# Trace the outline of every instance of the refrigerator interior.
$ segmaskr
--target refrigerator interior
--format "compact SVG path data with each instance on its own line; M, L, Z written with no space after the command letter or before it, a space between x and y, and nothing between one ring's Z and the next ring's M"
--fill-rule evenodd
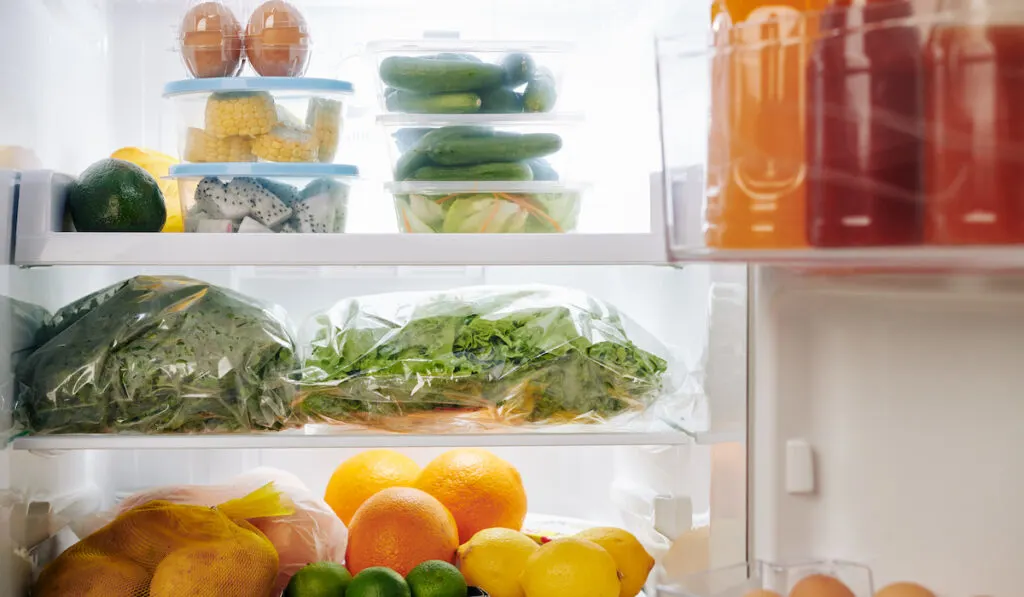
M904 579L923 583L944 597L1017 595L1016 546L1024 529L1019 507L1024 491L1012 462L1023 441L1014 429L1022 414L1020 400L1024 289L1017 276L963 273L889 276L751 267L748 347L747 267L689 265L681 267L259 267L85 266L20 269L4 265L1 294L54 309L92 290L140 272L192 275L284 306L295 320L344 296L392 290L435 289L478 283L548 282L579 287L613 303L673 348L701 375L712 427L695 445L497 446L524 473L534 513L622 525L653 542L674 539L663 554L661 581L750 558L778 559L839 558L871 565L876 587ZM354 56L367 41L455 31L464 39L569 38L580 46L575 80L565 101L586 113L584 170L595 191L582 230L641 232L649 227L650 180L662 166L659 125L677 133L665 141L666 163L682 197L700 186L706 148L701 121L709 102L707 60L684 49L686 67L660 82L680 97L660 123L653 33L669 32L687 48L707 31L707 3L609 0L572 3L512 2L310 0L305 3L317 42L309 76L346 76L368 87L370 74ZM170 112L159 93L164 83L185 74L172 49L175 25L186 3L180 0L31 0L12 3L10 35L0 40L4 55L25 55L25 60L0 60L0 74L21 84L0 86L0 144L30 147L47 168L73 174L118 147L132 145L173 152L177 142ZM213 449L189 449L6 450L0 454L0 574L0 594L21 595L26 554L11 551L27 538L45 543L34 555L44 562L73 539L66 528L56 540L45 540L72 515L109 507L120 493L158 484L214 482L259 465L286 467L319 492L332 468L355 449ZM349 114L345 147L368 179L351 217L358 232L387 232L394 217L378 180L387 175L386 151L373 122L373 96L367 93ZM686 201L667 215L684 234L694 235L699 202ZM0 224L12 213L10 184L0 184ZM402 448L423 463L441 448L416 444ZM654 521L659 496L669 504ZM43 505L37 510L17 509L31 501Z

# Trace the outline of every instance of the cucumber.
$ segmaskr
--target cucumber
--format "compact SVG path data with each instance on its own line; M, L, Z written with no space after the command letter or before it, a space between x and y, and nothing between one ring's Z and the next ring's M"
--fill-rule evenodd
M510 88L514 88L526 83L533 77L535 70L535 64L533 59L529 54L523 53L512 53L505 56L502 61L502 65L504 72L504 78L503 85Z
M435 130L434 128L420 127L401 128L391 135L396 143L400 152L404 152L416 145L425 135Z
M495 89L483 91L480 94L481 103L480 112L505 114L510 113L521 113L523 110L523 99L522 95L510 89L500 87Z
M406 180L420 168L431 165L431 161L427 153L415 146L401 155L395 165L395 179L399 181Z
M458 60L477 63L482 63L481 59L471 54L461 53L455 53L445 52L430 56L426 56L427 59L440 60Z
M546 159L533 159L527 161L533 173L533 177L535 181L557 181L560 179L558 174Z
M522 135L492 137L456 138L448 139L425 148L430 159L439 165L452 166L479 164L490 162L515 162L543 157L554 153L562 148L562 140L558 135L547 133L535 133Z
M381 62L379 73L381 78L387 85L399 89L422 93L447 93L482 90L499 86L504 76L504 71L499 65L471 62L464 60L444 60L425 58L392 56Z
M507 163L501 162L458 167L429 166L422 167L415 171L410 180L433 181L530 181L533 177L532 171L527 164L520 162Z
M391 112L422 114L466 114L479 112L481 106L481 97L475 93L469 92L438 94L423 94L407 91L397 90L386 97L386 107Z
M557 99L557 92L553 74L549 70L541 68L537 70L533 78L528 82L524 95L524 112L549 112L553 110Z
M491 137L497 133L490 127L485 126L459 125L439 128L433 130L422 137L416 147L427 151L450 140Z
M448 140L491 136L495 134L492 128L484 126L464 126L451 126L435 129L401 129L396 136L406 130L415 131L407 136L418 135L410 145L408 150L403 153L395 165L395 180L406 180L419 168L432 165L427 149L435 144L442 143Z

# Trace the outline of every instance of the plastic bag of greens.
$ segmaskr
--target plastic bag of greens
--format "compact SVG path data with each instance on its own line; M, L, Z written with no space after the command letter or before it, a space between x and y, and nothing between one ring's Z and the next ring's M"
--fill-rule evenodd
M421 429L437 424L444 429L455 421L472 426L600 422L624 413L641 411L665 390L667 360L635 345L627 335L623 319L613 307L578 291L546 286L477 287L437 293L401 293L346 299L307 323L305 332L311 348L303 370L303 385L295 403L297 413L316 421L351 423L400 431ZM667 350L651 341L647 349L666 354Z
M13 373L18 364L27 358L35 348L40 329L49 321L50 314L41 307L5 296L0 296L0 331L4 331L0 336L0 448L15 433L12 415L16 392Z
M283 324L272 312L237 293L189 278L138 276L87 296L59 310L40 332L38 349L15 369L19 387L16 415L29 431L41 433L168 432L222 432L281 428L289 416L292 387L286 376L295 370L294 344Z

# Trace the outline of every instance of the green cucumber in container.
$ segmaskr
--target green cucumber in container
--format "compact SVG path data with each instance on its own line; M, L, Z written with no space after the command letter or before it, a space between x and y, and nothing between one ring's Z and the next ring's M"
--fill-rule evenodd
M537 71L527 84L524 94L524 111L532 113L549 112L553 110L557 100L557 91L554 76L549 70L541 68Z
M533 59L529 54L516 52L506 55L502 61L502 67L504 71L504 78L503 85L509 88L514 88L526 83L533 77L536 67Z
M532 159L527 162L533 173L533 179L536 181L556 181L560 180L559 174L546 159Z
M557 135L549 133L535 133L519 135L500 135L492 137L451 138L425 148L431 161L444 166L453 166L479 164L490 162L517 162L546 156L558 152L562 146L562 139Z
M423 93L449 93L482 90L500 86L504 76L504 69L498 65L472 62L464 60L443 60L427 58L391 56L381 62L379 72L382 81L389 86L402 90Z
M424 114L467 114L479 112L481 105L481 97L475 93L469 92L434 94L424 94L400 90L396 90L386 97L386 106L388 111L401 113Z
M427 166L417 169L408 180L427 181L531 181L533 177L533 172L527 164L520 162L498 162L455 167L435 166Z
M481 63L481 59L471 54L444 52L429 56L425 56L424 58L436 60L451 60Z
M523 112L523 95L507 88L500 87L491 90L487 90L480 92L481 105L479 112L484 113L504 114L519 113Z

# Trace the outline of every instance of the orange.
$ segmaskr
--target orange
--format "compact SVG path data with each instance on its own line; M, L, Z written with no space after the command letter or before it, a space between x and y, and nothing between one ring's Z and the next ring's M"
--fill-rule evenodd
M401 487L392 487L381 491L368 499L358 508L349 527L346 563L350 572L354 575L367 568L377 566L388 567L404 576L422 562L434 559L452 563L459 544L457 527L451 513L436 499L418 489Z
M349 525L356 510L369 498L381 490L392 487L412 487L421 469L411 458L393 450L383 449L376 449L363 452L342 463L333 473L326 489L324 500L345 524Z
M458 525L460 542L466 542L481 530L497 527L521 530L527 511L527 497L518 471L510 464L486 450L473 448L451 450L439 456L426 466L417 479L415 486L436 498L450 510Z
M821 574L815 574L803 578L794 586L790 592L789 597L855 597L854 593L843 583L836 578Z

